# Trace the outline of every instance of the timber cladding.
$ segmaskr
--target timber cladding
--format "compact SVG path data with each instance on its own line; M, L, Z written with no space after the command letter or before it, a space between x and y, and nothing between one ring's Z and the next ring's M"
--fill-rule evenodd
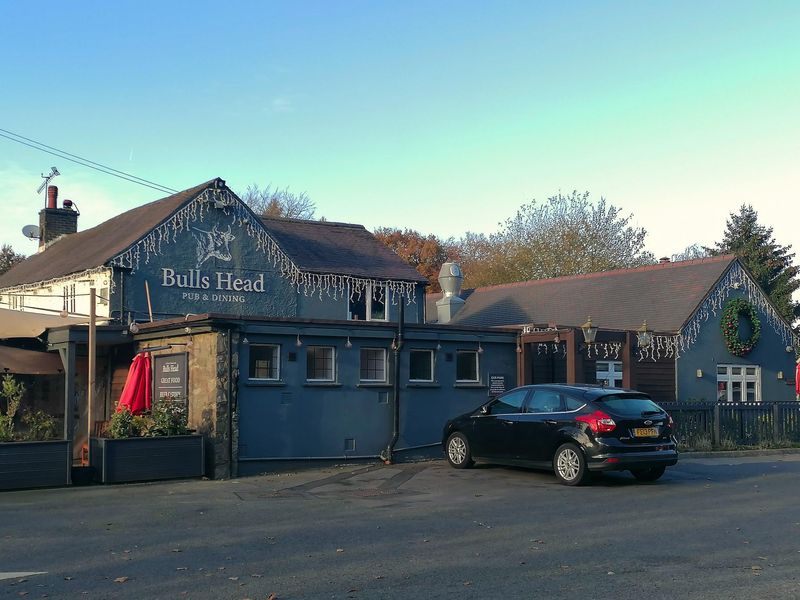
M632 375L632 387L637 390L648 394L657 402L674 402L676 398L676 364L673 358L662 358L655 361L649 360L638 361L634 359L631 363Z

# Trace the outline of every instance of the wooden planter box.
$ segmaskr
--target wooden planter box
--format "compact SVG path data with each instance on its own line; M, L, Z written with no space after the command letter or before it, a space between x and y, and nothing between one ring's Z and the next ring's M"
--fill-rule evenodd
M66 440L55 440L51 441L27 442L6 442L0 443L0 490L61 486L69 485L71 481L71 465L72 461L71 442Z
M90 463L95 471L95 478L103 483L119 483L200 477L204 475L204 444L202 435L194 435L113 439L109 438L97 438L91 440Z

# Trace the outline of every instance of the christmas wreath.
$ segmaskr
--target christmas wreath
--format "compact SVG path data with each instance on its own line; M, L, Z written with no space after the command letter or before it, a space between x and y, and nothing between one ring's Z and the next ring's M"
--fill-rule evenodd
M749 353L760 339L761 324L754 306L744 298L735 298L726 303L722 313L721 324L721 331L728 351L733 355L741 357ZM740 317L744 317L750 321L751 336L747 339L742 339L739 329L739 323Z

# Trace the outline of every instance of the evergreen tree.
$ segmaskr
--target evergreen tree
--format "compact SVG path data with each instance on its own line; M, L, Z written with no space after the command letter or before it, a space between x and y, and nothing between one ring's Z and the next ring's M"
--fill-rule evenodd
M714 255L727 254L734 254L739 257L761 287L767 294L779 312L789 323L793 323L800 314L800 303L793 301L792 295L800 286L798 267L792 264L795 253L790 252L791 246L781 246L773 239L773 228L758 224L758 215L751 205L742 205L738 213L730 213L722 241L717 243L711 251Z
M4 273L16 264L25 259L25 256L14 251L10 244L3 244L0 248L0 274Z

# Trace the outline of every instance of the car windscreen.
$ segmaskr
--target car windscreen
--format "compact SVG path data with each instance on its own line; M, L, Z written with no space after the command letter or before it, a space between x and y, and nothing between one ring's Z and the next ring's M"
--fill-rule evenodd
M663 410L648 397L644 395L620 394L613 394L597 398L594 402L601 406L610 413L620 417L627 417L636 418L648 415L662 414Z

